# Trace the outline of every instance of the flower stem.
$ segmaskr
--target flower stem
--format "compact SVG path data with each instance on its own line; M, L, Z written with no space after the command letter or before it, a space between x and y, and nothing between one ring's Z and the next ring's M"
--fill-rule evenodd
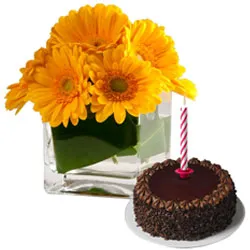
M118 160L116 156L115 155L111 158L114 164L118 164Z

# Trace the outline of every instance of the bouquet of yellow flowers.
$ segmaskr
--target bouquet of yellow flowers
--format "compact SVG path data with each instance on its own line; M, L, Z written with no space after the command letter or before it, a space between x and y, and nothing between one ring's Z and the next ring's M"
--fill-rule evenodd
M19 82L8 86L9 91L6 96L6 109L11 110L16 109L17 114L29 100L34 104L34 110L40 112L43 123L49 123L52 130L57 168L58 173L64 173L70 170L84 167L117 155L127 149L136 154L138 141L139 117L154 112L162 101L161 96L163 92L175 92L194 100L196 94L196 89L194 84L189 80L181 78L185 70L179 63L179 58L174 46L173 38L165 34L164 27L160 26L148 19L135 21L131 23L127 15L114 5L97 4L94 8L88 5L81 8L77 11L70 11L67 16L60 17L59 21L53 27L45 48L40 48L34 55L34 59L27 62L25 67L20 69L22 76ZM78 137L74 142L69 140Z

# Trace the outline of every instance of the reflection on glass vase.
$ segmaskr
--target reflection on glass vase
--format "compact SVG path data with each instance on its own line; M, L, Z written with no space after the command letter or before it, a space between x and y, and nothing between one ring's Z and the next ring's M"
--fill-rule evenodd
M51 128L49 124L44 124L44 148L45 180L44 178L45 190L49 193L68 193L127 197L131 196L137 175L144 169L150 167L154 163L169 158L170 148L171 124L171 93L162 93L163 101L157 108L155 112L142 115L138 118L127 115L125 122L120 125L116 124L113 117L111 117L103 123L97 123L93 117L81 122L76 126L69 125L67 128L60 126L56 128Z

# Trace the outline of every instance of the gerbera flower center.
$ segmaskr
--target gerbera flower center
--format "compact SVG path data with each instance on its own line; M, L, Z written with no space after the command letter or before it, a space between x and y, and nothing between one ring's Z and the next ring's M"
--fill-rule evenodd
M115 92L121 92L119 93L125 92L128 88L128 84L126 80L121 78L115 78L110 81L110 85L111 89Z
M62 82L62 86L63 92L64 90L67 94L68 93L72 91L74 87L74 83L73 83L72 79L64 79Z
M79 79L75 72L73 70L69 69L64 69L58 77L56 77L54 87L55 94L57 98L57 102L60 103L70 103L75 97L79 95L79 90L78 85Z
M95 38L91 40L90 43L91 44L96 47L98 47L106 43L106 41L100 38Z

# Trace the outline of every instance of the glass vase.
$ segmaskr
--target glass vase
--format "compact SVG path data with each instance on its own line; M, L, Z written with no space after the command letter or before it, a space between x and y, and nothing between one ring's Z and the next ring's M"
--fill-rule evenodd
M170 157L171 119L171 93L162 93L163 102L157 106L155 112L139 116L138 118L127 115L126 119L122 125L115 124L113 116L103 123L96 123L94 116L84 121L80 121L77 126L69 125L66 129L62 125L56 128L51 128L49 124L44 124L44 160L45 172L44 183L46 192L55 194L66 193L96 195L109 196L128 197L132 195L137 175L146 168L151 167L153 163L164 160Z

